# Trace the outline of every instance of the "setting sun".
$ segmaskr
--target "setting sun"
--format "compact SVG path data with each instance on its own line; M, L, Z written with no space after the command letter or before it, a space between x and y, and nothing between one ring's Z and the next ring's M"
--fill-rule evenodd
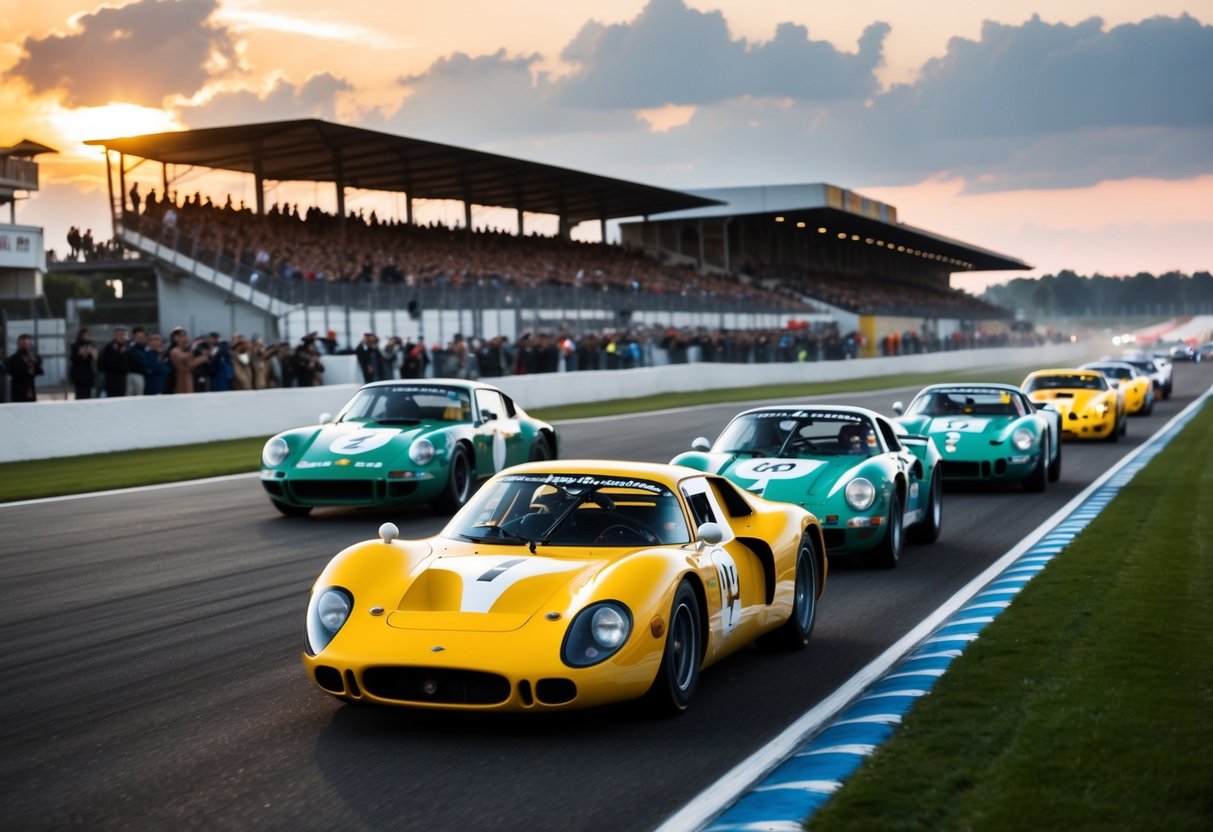
M58 149L78 155L94 156L96 151L83 145L84 140L151 133L180 129L182 125L171 112L160 109L125 103L111 103L104 106L72 109L58 108L47 118L61 141L73 143L72 147L62 147Z

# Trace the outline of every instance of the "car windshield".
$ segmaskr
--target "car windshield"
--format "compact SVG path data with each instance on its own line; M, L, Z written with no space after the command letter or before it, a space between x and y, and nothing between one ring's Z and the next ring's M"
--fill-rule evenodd
M1092 374L1066 373L1035 376L1028 380L1024 388L1028 392L1055 389L1080 389L1103 390L1109 389L1107 381L1103 376Z
M939 416L971 415L994 416L1009 416L1016 417L1022 415L1021 406L1017 396L1010 391L993 388L951 388L927 391L919 395L910 405L906 415Z
M742 454L757 457L809 458L824 456L853 455L871 456L881 452L874 427L869 417L860 414L837 411L808 411L801 409L782 409L752 412L736 417L726 428L711 450L716 453Z
M1101 373L1107 377L1121 380L1134 378L1134 371L1132 367L1128 366L1102 365L1091 365L1086 368Z
M444 536L511 545L525 545L635 547L645 545L678 545L690 542L689 528L679 496L662 484L646 480L568 473L506 474L485 485L444 531Z
M390 424L410 424L428 421L471 422L471 400L468 389L438 385L417 385L399 384L367 387L359 390L338 416L337 421L374 421Z

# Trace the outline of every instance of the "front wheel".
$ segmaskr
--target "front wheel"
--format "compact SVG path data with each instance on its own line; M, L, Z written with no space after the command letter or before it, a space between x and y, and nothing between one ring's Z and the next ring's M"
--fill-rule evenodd
M312 510L313 506L299 506L286 503L271 498L272 505L282 514L288 517L300 517L307 516Z
M1048 482L1056 482L1060 479L1062 467L1062 451L1063 445L1059 444L1055 456L1050 462L1048 466Z
M473 473L471 463L466 450L463 446L457 446L452 454L448 468L448 478L442 493L435 501L435 508L444 513L453 514L466 503L471 494L473 479Z
M764 636L762 640L763 645L786 650L803 650L807 645L815 623L818 577L815 547L810 533L805 533L800 542L796 565L793 607L789 619L778 629Z
M684 580L679 585L675 593L670 613L667 637L658 672L646 696L652 709L659 714L674 715L684 712L688 706L697 685L702 652L699 604L697 595L688 582Z
M923 519L909 530L908 534L913 542L923 544L930 544L935 542L940 535L942 523L942 478L941 471L938 466L933 472L928 504L925 509Z
M901 503L899 495L894 491L890 498L890 503L887 518L887 528L883 539L877 547L865 553L864 558L865 565L876 568L890 569L897 566L903 547L903 516Z
M1032 472L1022 483L1026 491L1039 493L1046 491L1048 480L1048 461L1050 447L1047 441L1042 442L1040 457Z

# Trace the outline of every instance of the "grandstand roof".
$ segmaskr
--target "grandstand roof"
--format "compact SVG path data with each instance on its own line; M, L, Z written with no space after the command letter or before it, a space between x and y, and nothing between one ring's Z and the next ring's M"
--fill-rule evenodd
M350 188L405 192L414 198L455 200L565 216L572 221L639 216L716 204L714 199L514 158L313 119L308 119L90 140L85 143L141 158L170 164L198 166L249 173L268 180L339 182Z
M816 237L818 228L826 228L829 235L856 235L862 240L879 240L895 250L898 246L957 262L957 271L1030 270L1032 266L1016 258L897 221L897 208L826 183L706 189L695 189L694 194L715 201L715 205L677 211L650 218L654 222L746 216L768 216L774 224L781 216L780 225L790 233L811 233Z

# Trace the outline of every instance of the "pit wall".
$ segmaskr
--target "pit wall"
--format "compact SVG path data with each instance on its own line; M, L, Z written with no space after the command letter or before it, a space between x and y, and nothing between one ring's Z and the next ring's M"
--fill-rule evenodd
M335 384L323 387L128 398L57 401L0 405L0 462L54 458L135 449L173 446L269 435L294 427L314 423L322 413L336 413L359 385ZM981 367L1076 364L1088 357L1092 347L1080 343L1032 348L1002 348L844 361L780 364L688 364L626 370L561 373L506 377L493 381L526 408L535 408L691 391L786 383L808 383L877 376L965 370Z

